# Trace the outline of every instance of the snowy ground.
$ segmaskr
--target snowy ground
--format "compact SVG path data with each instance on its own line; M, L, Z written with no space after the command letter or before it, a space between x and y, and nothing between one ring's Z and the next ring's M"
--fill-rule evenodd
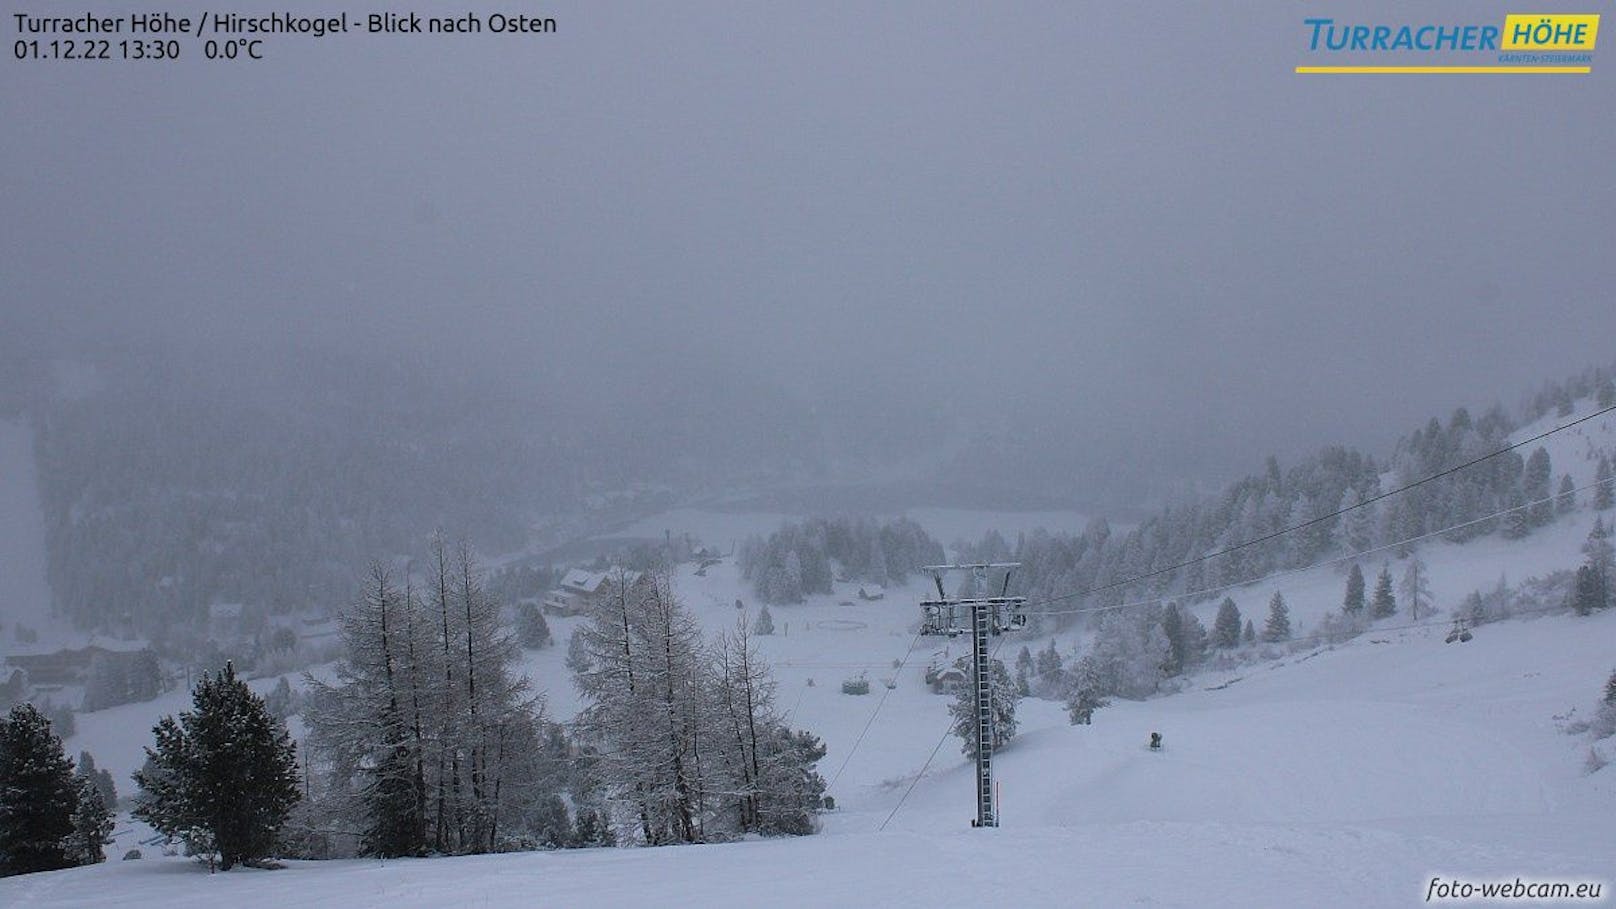
M1184 694L1103 709L1091 727L1070 727L1056 704L1023 701L1022 733L998 760L1003 828L973 831L970 771L952 738L884 832L878 830L946 727L945 702L920 684L929 643L918 649L832 790L839 803L821 835L798 840L654 850L614 850L417 861L297 863L267 879L255 871L211 877L181 859L149 858L0 882L0 906L322 906L751 905L861 905L927 906L981 899L1004 905L1387 906L1419 903L1432 876L1476 881L1512 878L1616 881L1616 770L1585 774L1586 742L1562 731L1568 712L1585 717L1616 660L1616 616L1556 616L1484 626L1469 644L1444 645L1439 628L1372 634L1337 649L1301 652L1280 662L1199 677ZM834 778L909 642L916 587L877 603L839 606L840 596L773 610L781 634L762 640L794 724L815 730L832 746L821 770ZM734 618L733 600L750 595L728 565L679 580L687 601L711 630ZM556 647L529 654L526 666L562 716L576 705ZM136 711L157 705L133 705L81 718L81 739L143 741ZM871 696L843 696L838 682L863 670L874 682ZM1164 732L1167 749L1154 755L1143 747L1150 731Z
M0 881L0 906L359 906L699 905L956 905L979 899L996 905L1393 906L1423 903L1430 878L1601 881L1607 886L1601 905L1616 905L1616 766L1587 773L1588 741L1563 729L1589 713L1616 660L1616 614L1530 618L1484 626L1468 644L1444 644L1442 626L1372 633L1335 649L1304 650L1276 662L1198 676L1183 694L1105 708L1090 727L1072 727L1052 702L1023 701L1020 734L997 761L1003 828L973 831L971 771L951 737L899 811L892 813L947 726L946 699L926 691L920 676L940 643L924 638L911 651L919 582L865 603L851 584L802 605L773 608L777 635L759 640L793 724L821 734L831 750L820 766L838 803L821 835L795 840L651 850L609 850L412 861L296 863L268 878L253 870L211 877L187 860L157 857ZM1471 590L1575 565L1593 515L1583 510L1518 542L1490 538L1462 546L1436 542L1421 547L1439 610L1451 609ZM90 748L125 791L156 716L186 706L177 691L156 702L82 715L69 749ZM1273 591L1283 590L1302 635L1341 600L1343 570L1331 566L1232 591L1243 612L1259 621ZM750 589L727 560L698 578L685 568L677 588L710 633L735 622L737 598L756 610ZM575 619L554 621L558 646L526 654L523 664L558 719L580 706L562 662ZM647 535L688 529L713 543L772 528L781 517L672 513L646 522ZM1588 450L1611 442L1612 425L1592 423L1551 440L1555 475L1570 471L1579 486L1592 479ZM972 530L981 513L914 516L946 541L996 526L1008 536L1028 525L1004 516ZM867 697L842 695L840 682L863 673L873 685ZM1143 748L1151 731L1165 734L1165 752ZM126 823L114 859L140 834Z

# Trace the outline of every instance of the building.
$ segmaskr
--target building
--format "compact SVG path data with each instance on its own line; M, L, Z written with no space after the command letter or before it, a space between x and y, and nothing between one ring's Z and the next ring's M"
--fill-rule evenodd
M598 602L612 591L620 579L631 590L646 578L642 573L617 569L597 572L580 569L571 569L565 574L557 587L546 595L541 604L546 613L559 616L571 616L585 614Z

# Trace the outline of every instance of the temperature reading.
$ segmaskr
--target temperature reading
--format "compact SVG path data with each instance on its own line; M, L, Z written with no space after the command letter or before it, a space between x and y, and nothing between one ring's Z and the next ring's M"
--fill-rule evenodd
M245 58L256 60L263 59L261 50L262 40L234 39L221 41L210 39L204 43L204 56L211 60L222 59L231 60Z

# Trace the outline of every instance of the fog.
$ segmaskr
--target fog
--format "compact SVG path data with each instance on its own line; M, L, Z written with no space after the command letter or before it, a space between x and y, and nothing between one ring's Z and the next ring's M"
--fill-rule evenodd
M553 407L509 419L583 417L602 427L656 409L696 431L755 438L772 418L791 421L816 441L808 469L922 477L977 437L1006 455L982 463L981 487L1044 490L1073 503L1136 501L1171 483L1208 483L1337 441L1375 450L1434 413L1515 400L1540 381L1611 360L1615 135L1610 67L1576 78L1352 78L1295 76L1305 40L1301 9L1130 4L629 4L548 3L560 32L547 36L276 38L265 61L134 66L11 61L0 94L5 242L0 244L0 303L13 353L92 357L109 349L228 351L231 360L282 360L292 348L339 360L399 359L423 375ZM1422 6L1424 19L1465 18L1466 3Z

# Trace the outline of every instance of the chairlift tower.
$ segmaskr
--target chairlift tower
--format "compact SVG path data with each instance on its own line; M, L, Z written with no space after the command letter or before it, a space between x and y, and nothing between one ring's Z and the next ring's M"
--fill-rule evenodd
M921 635L955 637L968 632L972 637L972 685L974 690L976 729L976 787L977 817L973 823L974 827L997 827L998 823L992 776L993 714L993 691L988 641L990 637L1024 628L1027 621L1025 596L1007 596L1011 572L1021 563L980 563L974 564L925 566L921 570L932 576L938 593L938 599L922 601ZM944 576L956 572L968 572L974 580L973 596L965 598L950 597L945 587ZM999 596L989 595L1000 572Z

